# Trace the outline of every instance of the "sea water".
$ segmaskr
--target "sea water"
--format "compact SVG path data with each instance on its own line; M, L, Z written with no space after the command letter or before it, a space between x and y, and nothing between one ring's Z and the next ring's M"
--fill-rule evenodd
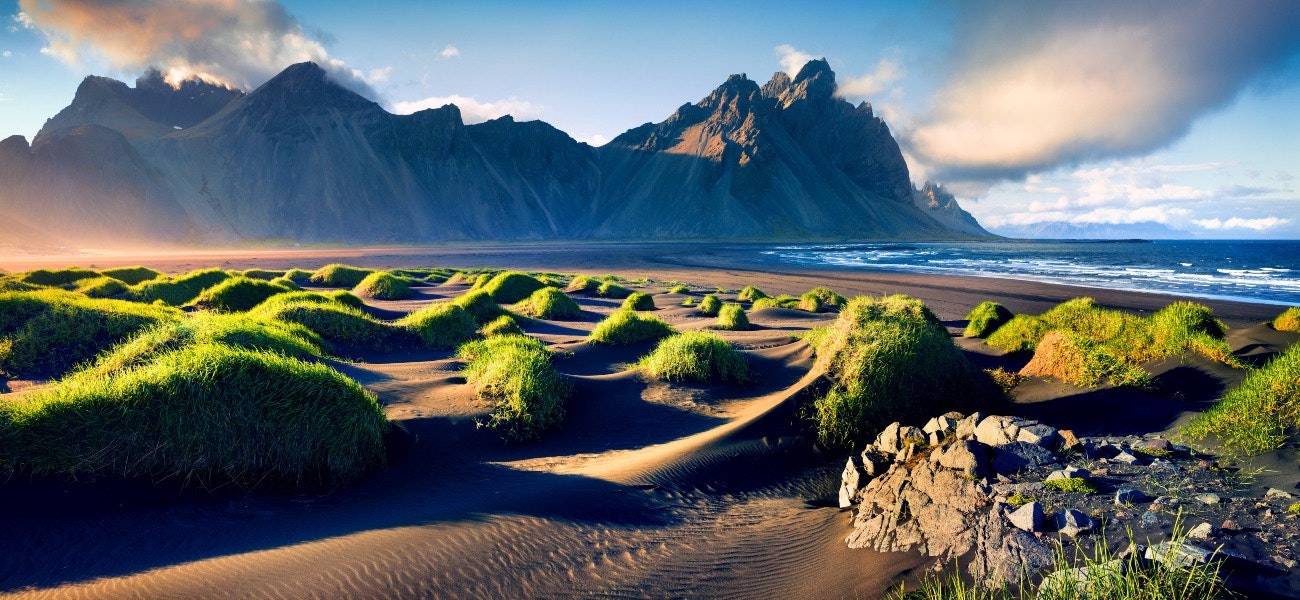
M822 267L1008 278L1062 284L1273 304L1300 305L1300 241L1032 241L933 243L788 245L767 250L763 253L779 261Z

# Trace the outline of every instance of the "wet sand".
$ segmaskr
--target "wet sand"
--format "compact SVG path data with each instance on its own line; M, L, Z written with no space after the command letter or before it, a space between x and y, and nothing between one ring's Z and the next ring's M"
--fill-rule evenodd
M537 321L524 328L562 353L555 365L576 383L563 428L536 443L508 446L473 422L489 411L459 375L460 363L447 352L404 352L332 364L376 393L400 431L393 436L390 466L351 488L316 497L260 493L180 491L133 482L0 484L0 520L0 595L23 597L549 598L594 597L873 598L926 563L917 555L885 555L845 547L850 517L833 506L844 456L820 451L802 432L796 408L818 382L811 350L793 336L835 317L777 308L750 312L753 331L718 333L741 348L760 379L754 386L664 384L627 367L653 345L611 348L589 345L583 338L618 302L575 295L586 312L582 322ZM0 261L0 269L143 264L175 272L216 265L232 268L312 268L332 262L381 267L496 267L654 278L656 315L682 330L708 328L714 321L680 305L685 296L664 293L664 280L696 284L695 293L755 285L770 293L797 293L824 284L845 295L905 293L922 299L957 332L964 313L981 300L997 300L1018 312L1039 312L1078 294L1141 313L1163 307L1171 297L988 279L794 269L761 261L754 247L739 245L544 246L265 251L213 254L34 258ZM1247 328L1277 315L1278 307L1207 301L1230 326L1244 330L1234 344L1245 351L1270 352L1290 341ZM1046 382L1026 387L1024 409L1058 417L1079 412L1059 399L1090 393ZM420 287L412 300L372 303L374 310L394 315L465 292L465 285ZM1163 431L1198 407L1179 404L1145 421L1144 428ZM969 340L958 340L976 362L1010 364L1019 358L994 356Z

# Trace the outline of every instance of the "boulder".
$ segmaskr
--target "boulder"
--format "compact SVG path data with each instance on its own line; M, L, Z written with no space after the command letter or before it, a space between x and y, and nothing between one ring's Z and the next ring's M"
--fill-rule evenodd
M1195 500L1206 505L1216 505L1222 502L1222 498L1218 494L1212 493L1203 493L1195 496Z
M945 435L953 433L956 429L958 421L947 414L930 419L922 429L927 435L937 432L941 433Z
M1269 488L1265 495L1265 499L1289 499L1293 497L1292 494L1282 490L1274 488Z
M1082 450L1083 446L1072 430L1067 429L1057 430L1060 441L1060 448L1064 451L1077 451Z
M1081 511L1074 509L1066 509L1054 515L1054 523L1057 531L1071 537L1075 537L1079 534L1089 532L1095 528L1095 524L1093 520Z
M984 419L975 427L974 436L980 442L990 446L1001 446L1016 441L1020 428L1015 418L1003 416L989 416Z
M1086 479L1090 476L1090 472L1086 469L1074 466L1066 466L1065 468L1054 471L1047 476L1045 481L1051 481L1059 479L1074 478L1079 478Z
M842 474L842 481L840 486L838 499L840 508L848 508L852 505L860 488L861 478L861 468L860 463L851 456L848 460L845 468Z
M894 422L884 428L878 435L873 445L878 451L891 457L900 451L899 437L900 423Z
M993 448L991 463L992 468L998 473L1009 474L1017 473L1026 468L1045 466L1058 463L1060 458L1039 445L1017 441Z
M1123 576L1127 571L1128 566L1125 560L1116 558L1106 562L1052 572L1043 579L1038 592L1038 598L1091 598L1095 592L1094 588L1099 582Z
M943 468L960 472L965 476L978 479L990 476L992 472L989 466L988 456L989 448L980 442L973 440L961 440L945 448L936 449L931 456L931 460L938 463Z
M1131 505L1142 501L1147 498L1145 494L1139 490L1128 488L1121 488L1116 491L1114 502L1115 505Z
M863 474L868 478L873 478L881 475L887 470L892 462L890 458L869 448L860 455Z
M1187 533L1187 538L1191 540L1200 541L1207 540L1215 535L1215 529L1209 522L1203 522L1190 529Z
M1043 531L1044 514L1040 503L1035 501L1023 505L1007 515L1008 520L1016 527L1030 533Z
M1166 541L1148 548L1145 554L1145 559L1157 561L1169 568L1178 568L1208 563L1215 555L1212 551L1200 547L1196 545L1183 542Z
M978 423L984 419L983 413L976 412L959 420L955 429L954 434L958 439L966 439L974 436L975 429Z
M1038 445L1046 449L1051 450L1055 449L1059 443L1059 438L1056 428L1041 424L1022 426L1017 433L1017 441L1025 442Z

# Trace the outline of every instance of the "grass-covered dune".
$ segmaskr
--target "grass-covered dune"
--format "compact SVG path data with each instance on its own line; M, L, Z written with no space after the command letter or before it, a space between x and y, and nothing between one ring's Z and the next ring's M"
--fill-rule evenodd
M242 276L236 276L224 280L208 289L203 290L193 302L195 307L226 312L240 312L250 310L273 296L294 291L289 288L269 281Z
M811 414L822 442L836 447L847 447L873 437L881 428L893 421L914 422L952 409L967 412L998 397L995 387L984 374L972 367L953 343L944 326L920 301L904 296L890 296L879 299L862 296L849 301L829 330L822 335L816 347L817 360L833 384L828 393L814 401Z
M447 349L454 348L475 336L477 324L469 312L460 306L453 303L434 303L418 310L397 321L396 326L408 330L418 337L426 347Z
M995 331L1014 317L1010 310L998 303L990 301L984 301L974 307L965 317L968 323L963 333L964 336L971 337L983 338Z
M272 297L249 312L250 316L263 321L277 321L302 325L331 343L357 348L379 351L391 350L411 342L408 332L378 320L358 309L319 295L297 292Z
M45 378L59 376L102 351L155 324L180 318L181 313L174 309L119 300L91 299L79 294L54 289L0 293L0 371L19 378Z
M507 271L495 275L482 287L497 304L512 304L526 299L535 292L547 286L540 281L524 273L512 271Z
M631 344L662 339L677 332L671 326L654 316L640 314L631 310L618 310L597 325L587 339L597 343L616 345Z
M130 298L143 302L159 302L172 306L180 306L191 302L205 290L229 278L230 274L220 269L213 268L196 270L173 278L165 276L147 280L131 287L129 294Z
M651 295L641 292L633 292L626 297L621 305L621 309L640 311L649 311L657 309L653 298Z
M128 285L137 285L145 281L157 278L163 275L161 272L147 267L139 266L132 266L101 270L100 274L104 276L119 280Z
M314 284L323 286L353 289L367 276L375 270L340 264L331 264L320 268L311 275L309 281Z
M1289 307L1271 322L1272 327L1278 331L1295 332L1300 332L1300 307Z
M354 481L384 461L385 418L373 395L326 365L306 362L272 352L233 347L222 343L197 343L156 355L141 365L104 376L73 376L49 389L30 394L22 402L0 403L0 469L13 473L75 477L110 475L247 487L269 485L300 489L328 488Z
M412 293L409 280L385 271L377 271L369 274L356 285L352 290L355 295L366 298L385 300L398 300L410 297Z
M520 314L540 319L553 320L576 320L582 318L582 309L575 301L562 291L554 287L544 287L534 292L526 299L514 305L513 310Z
M468 362L463 371L468 382L474 386L479 396L491 402L494 408L484 425L498 432L507 440L521 441L535 439L560 424L565 414L564 404L572 393L572 386L555 368L551 362L551 353L535 338L522 335L499 335L463 345L458 352L458 356Z
M719 329L726 330L748 330L750 327L750 323L746 314L742 306L735 303L726 303L719 309L717 322L715 326Z
M650 376L670 381L692 381L704 383L718 382L731 383L748 383L754 378L744 357L722 338L712 333L692 331L670 336L662 340L651 353L640 360L639 364Z
M1300 428L1300 344L1295 344L1257 370L1251 372L1239 386L1227 392L1217 405L1201 415L1183 430L1183 435L1193 439L1203 439L1214 436L1232 450L1253 455L1277 449L1299 436Z

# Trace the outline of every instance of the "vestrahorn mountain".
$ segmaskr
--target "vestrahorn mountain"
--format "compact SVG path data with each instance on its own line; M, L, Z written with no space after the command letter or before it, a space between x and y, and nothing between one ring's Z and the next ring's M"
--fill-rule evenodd
M596 149L541 121L515 122L510 116L466 126L454 104L399 116L335 83L314 63L295 64L249 94L192 80L173 88L156 72L145 73L133 87L104 77L86 77L70 106L49 119L30 145L19 135L0 141L0 212L8 236L81 245L225 242L244 239L356 243L571 239L844 240L962 239L989 235L936 185L914 190L903 157L886 124L864 103L854 106L836 96L834 74L824 60L810 61L793 79L779 72L765 86L736 74L698 103L684 105L664 122L637 127Z

